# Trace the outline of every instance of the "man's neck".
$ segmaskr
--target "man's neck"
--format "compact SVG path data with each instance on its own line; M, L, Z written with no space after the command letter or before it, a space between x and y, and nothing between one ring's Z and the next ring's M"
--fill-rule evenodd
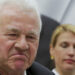
M0 75L27 75L26 72L26 71L21 72L17 71L13 72L14 71L8 71L8 72L1 70L0 71Z

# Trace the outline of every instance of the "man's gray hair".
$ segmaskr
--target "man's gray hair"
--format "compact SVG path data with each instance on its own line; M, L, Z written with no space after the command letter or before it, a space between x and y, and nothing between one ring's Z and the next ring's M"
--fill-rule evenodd
M37 4L35 0L0 0L0 8L2 8L2 6L9 5L14 5L12 6L17 5L19 5L21 9L25 10L30 9L34 10L38 17L40 28L40 30L41 32L42 24L40 16L40 13L39 13Z

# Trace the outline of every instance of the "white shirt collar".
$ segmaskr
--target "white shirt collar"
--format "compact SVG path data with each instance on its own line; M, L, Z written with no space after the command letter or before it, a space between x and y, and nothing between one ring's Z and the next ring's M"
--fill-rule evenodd
M57 69L53 69L52 71L55 75L59 75L59 73L55 70Z
M24 71L24 75L27 75L26 71Z

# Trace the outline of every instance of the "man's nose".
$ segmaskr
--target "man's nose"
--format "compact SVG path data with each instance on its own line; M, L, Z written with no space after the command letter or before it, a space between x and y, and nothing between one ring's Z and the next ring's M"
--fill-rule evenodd
M24 51L28 49L29 47L28 42L25 37L26 36L22 36L16 41L15 46L15 48L18 50Z

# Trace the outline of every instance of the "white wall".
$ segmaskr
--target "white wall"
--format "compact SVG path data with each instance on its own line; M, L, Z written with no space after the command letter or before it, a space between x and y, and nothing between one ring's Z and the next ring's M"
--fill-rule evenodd
M75 0L71 0L71 2L68 9L67 10L65 14L63 19L62 19L61 23L66 24L64 23L68 24L67 23L75 25Z
M59 22L61 22L61 21L66 10L71 1L72 0L37 0L37 1L39 8L40 12L43 14L56 20Z

